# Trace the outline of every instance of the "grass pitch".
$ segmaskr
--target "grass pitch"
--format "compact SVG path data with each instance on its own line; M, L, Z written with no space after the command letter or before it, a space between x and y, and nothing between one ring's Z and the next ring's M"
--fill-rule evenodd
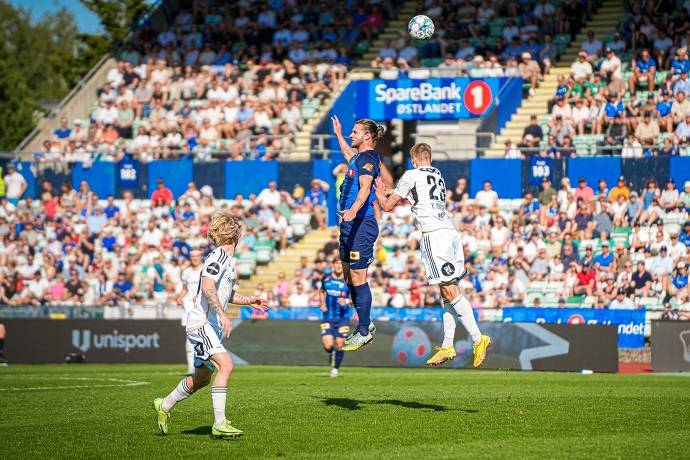
M212 413L208 387L173 409L169 436L158 436L151 400L168 393L182 377L182 367L142 365L18 365L0 369L0 451L8 458L253 458L354 458L358 459L393 458L435 459L448 458L688 458L690 434L690 378L685 376L623 375L590 375L536 372L465 371L437 369L386 369L342 368L340 379L328 378L327 368L262 366L236 367L228 394L228 418L246 434L238 440L217 440L210 437Z

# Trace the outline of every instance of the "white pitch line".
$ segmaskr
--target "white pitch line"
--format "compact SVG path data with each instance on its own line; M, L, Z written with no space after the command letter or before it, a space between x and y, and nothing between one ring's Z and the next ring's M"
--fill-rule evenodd
M71 378L69 377L57 377L56 380L96 381L104 381L117 382L119 383L105 384L81 385L67 385L38 387L12 387L0 388L0 391L31 391L54 390L77 389L103 388L116 387L127 387L147 385L151 383L147 381L140 381L112 378L100 378L78 377Z

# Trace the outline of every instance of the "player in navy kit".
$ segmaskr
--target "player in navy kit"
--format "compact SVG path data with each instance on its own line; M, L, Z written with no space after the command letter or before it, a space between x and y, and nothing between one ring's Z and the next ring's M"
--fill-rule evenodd
M322 314L321 331L321 340L325 351L331 354L332 361L331 377L337 377L344 354L343 347L345 340L349 333L350 303L350 290L343 276L343 266L341 260L335 260L332 264L332 272L323 279L321 289L319 293Z
M355 351L372 342L375 329L370 317L372 298L367 279L368 266L374 261L374 245L379 233L378 224L374 214L374 204L376 197L374 186L375 180L381 174L381 163L379 155L374 149L376 142L381 139L385 129L371 120L365 119L356 121L350 135L351 147L342 134L342 125L335 115L332 119L333 129L343 154L348 165L341 188L339 207L341 217L340 232L340 257L343 263L344 277L350 288L351 297L359 318L358 328L345 342L344 351Z

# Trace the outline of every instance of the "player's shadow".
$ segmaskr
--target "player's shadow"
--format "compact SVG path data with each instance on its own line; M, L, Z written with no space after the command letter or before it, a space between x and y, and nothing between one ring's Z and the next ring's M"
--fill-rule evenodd
M364 400L356 400L348 398L326 398L321 401L327 406L334 406L349 410L361 410L364 405L372 404L379 405L392 405L412 409L430 410L435 412L456 411L460 411L468 413L475 413L480 412L476 409L452 408L435 404L423 403L415 401L406 401L394 399Z
M201 435L210 436L211 434L211 427L207 425L203 425L205 426L200 426L196 428L182 431L182 434L195 435Z

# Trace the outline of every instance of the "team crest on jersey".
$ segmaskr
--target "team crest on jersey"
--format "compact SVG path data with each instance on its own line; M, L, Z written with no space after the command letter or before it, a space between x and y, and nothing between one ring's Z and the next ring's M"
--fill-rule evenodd
M214 276L218 274L220 270L220 267L218 263L214 262L207 267L207 271L209 274Z
M347 175L349 177L353 177L355 173L354 169L350 168L349 170L348 168Z
M367 171L372 172L373 170L373 164L369 163L366 164L362 167Z
M350 251L350 260L355 261L360 259L360 252L358 251Z
M442 273L446 276L450 276L454 274L455 270L455 268L453 264L449 263L445 263L441 268Z

